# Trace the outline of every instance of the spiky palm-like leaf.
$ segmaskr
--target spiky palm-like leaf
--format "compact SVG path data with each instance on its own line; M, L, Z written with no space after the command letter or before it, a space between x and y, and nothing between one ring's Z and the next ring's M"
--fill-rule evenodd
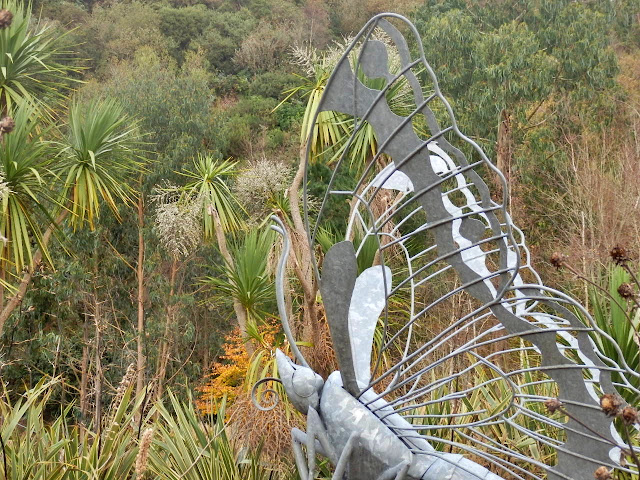
M61 62L71 54L62 49L61 37L54 29L52 25L43 25L32 20L31 5L19 0L2 0L2 7L14 13L11 25L0 30L0 107L5 111L12 111L15 104L25 101L33 105L44 105L47 98L57 97L61 95L60 87L69 82L69 73L76 69Z
M130 204L134 193L130 184L131 178L143 170L140 146L141 139L135 124L124 112L122 107L115 100L98 100L86 104L75 103L70 111L68 144L64 147L60 162L56 165L56 172L64 181L62 193L62 202L72 213L71 222L75 229L87 222L92 229L95 220L99 215L102 202L119 218L118 203Z
M593 338L603 352L610 358L618 358L618 349L622 355L624 361L628 366L636 371L640 371L640 350L637 345L640 340L637 332L640 328L640 310L636 309L633 303L628 305L627 300L620 296L618 289L622 284L632 281L628 273L621 267L616 267L609 273L608 284L609 282L608 296L602 295L600 291L594 290L590 293L594 313L593 318L597 325L611 336L614 342L606 341L600 336ZM630 389L621 388L620 392L624 399L633 404L639 400ZM637 379L631 377L630 381L635 387L640 383Z
M272 231L267 229L249 231L242 242L237 242L231 246L231 254L234 260L234 264L220 267L221 277L207 277L203 280L204 284L213 287L215 300L236 298L247 312L250 318L254 320L263 318L265 314L263 308L265 303L273 297L273 282L269 277L267 270L268 257L274 242L274 237Z
M297 55L305 56L303 63L307 71L308 77L299 76L300 84L284 92L286 96L277 108L295 95L308 96L302 123L300 141L303 146L308 140L311 159L327 153L331 155L328 164L340 158L345 148L349 147L350 151L349 159L351 167L358 171L370 157L377 153L377 139L372 127L366 122L359 126L356 132L353 119L343 114L332 111L322 111L316 116L317 110L329 77L340 57L335 47L321 55L314 50ZM411 92L403 77L388 87L386 94L387 101L394 112L400 112L407 109L407 98ZM384 88L386 80L381 78L367 78L357 65L357 57L352 54L350 59L352 66L357 72L358 78L368 87L380 90ZM310 124L315 117L315 125Z
M72 404L61 410L52 423L44 419L50 397L59 383L58 379L47 380L43 377L34 387L28 390L14 403L6 391L0 397L0 414L4 420L0 431L5 447L7 471L4 471L4 459L0 459L0 469L7 480L81 480L92 479L115 480L132 478L138 448L135 429L131 428L135 415L140 415L145 396L132 397L133 385L128 386L121 397L112 404L109 421L105 421L98 434L85 426L70 424Z
M150 471L160 480L267 480L271 478L277 478L275 472L262 463L260 449L237 449L227 435L225 421L225 403L218 407L216 417L210 416L207 422L203 422L194 407L194 402L183 403L170 391L168 395L170 409L162 405L158 405L159 420L156 425L158 433L149 457L150 463Z
M6 390L0 398L0 414L4 420L0 433L4 441L3 458L0 463L3 474L2 478L9 480L16 480L28 478L35 480L62 480L65 476L65 469L63 463L58 461L69 441L63 434L65 426L64 415L69 414L69 409L63 412L53 423L47 424L43 421L46 404L52 392L52 388L57 382L53 380L48 382L43 378L32 388L28 390L15 403L11 402L10 396ZM5 459L8 472L4 471Z
M242 211L242 208L231 192L227 181L237 175L238 171L235 165L230 159L224 160L219 160L209 155L199 155L194 161L193 170L186 170L181 174L191 180L185 187L191 196L201 202L203 210L203 222L204 238L210 238L214 236L214 220L211 214L212 208L218 214L223 230L227 232L239 229L241 224L237 211Z
M41 140L38 134L39 124L35 119L33 106L24 105L16 110L14 114L16 126L12 133L4 136L0 146L0 165L7 186L2 196L2 209L0 213L0 234L6 239L2 247L2 268L19 272L32 261L32 249L34 245L46 251L42 244L42 233L41 226L44 220L51 220L45 204L51 203L51 188L52 177L50 169L53 156L52 144Z

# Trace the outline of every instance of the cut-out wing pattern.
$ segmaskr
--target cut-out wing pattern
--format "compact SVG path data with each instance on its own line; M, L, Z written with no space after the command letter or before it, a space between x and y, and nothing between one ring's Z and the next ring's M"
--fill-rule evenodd
M338 196L350 202L351 212L345 223L345 239L327 252L318 276L345 389L358 398L417 455L439 451L465 454L504 478L535 479L589 479L600 465L636 474L639 466L626 463L625 446L612 421L599 408L599 396L624 390L640 396L638 374L626 366L623 357L608 359L597 349L591 334L613 341L595 326L586 310L573 299L544 285L531 265L522 232L513 224L502 199L507 197L506 181L475 142L460 133L450 106L441 93L435 75L425 59L418 33L405 18L384 13L371 20L353 41L331 75L318 111L334 111L350 117L354 129L335 164L319 211L304 210L312 246L331 198ZM358 131L369 126L375 131L378 153L362 168L353 168L348 160ZM374 264L357 277L357 259L371 240L378 245ZM545 408L544 401L558 397L564 409L551 415ZM404 97L401 103L388 98L391 86ZM350 175L353 181L349 189L333 187L340 176L342 186ZM407 33L416 54L412 55L400 28ZM385 79L383 89L370 87L378 79Z
M387 267L373 266L361 273L356 280L348 315L349 337L356 379L359 389L367 388L371 379L371 358L374 334L378 320L385 307L387 293L391 291L391 270Z

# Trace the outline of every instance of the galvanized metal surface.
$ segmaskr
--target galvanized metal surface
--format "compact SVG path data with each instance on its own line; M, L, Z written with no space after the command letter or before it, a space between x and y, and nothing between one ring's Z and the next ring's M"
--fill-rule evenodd
M620 449L627 448L611 421L599 408L599 395L617 392L611 374L615 373L618 386L640 394L628 380L639 375L626 366L621 351L615 360L604 357L590 335L596 333L604 342L613 340L597 328L582 305L562 293L544 286L531 264L522 233L512 222L504 200L497 200L484 179L491 177L505 200L509 195L505 179L475 142L463 135L427 61L416 28L400 15L382 14L373 18L354 39L329 78L319 110L343 113L354 123L354 133L335 166L319 212L310 213L305 191L305 217L312 246L330 197L340 196L353 202L345 240L333 246L325 255L322 272L316 269L340 369L323 382L305 363L299 367L279 352L278 363L288 395L309 417L308 432L294 432L294 450L303 478L313 478L316 447L337 465L335 478L363 479L378 478L415 479L499 479L580 479L591 478L600 465L637 475L638 466L620 464ZM369 124L376 133L378 152L349 190L333 190L336 176L345 172L356 134ZM492 389L507 396L491 408L460 412L466 399ZM399 82L413 102L409 112L397 113L387 97L390 86ZM363 254L366 241L377 242L379 263L358 275L357 256ZM535 458L526 446L528 437L557 451L556 459ZM548 413L543 405L551 393L560 400L569 418ZM506 432L523 440L520 449L494 432ZM418 54L413 57L401 32L392 22L404 29ZM386 79L384 89L369 88L367 79ZM410 304L409 311L401 313L388 307L402 302ZM455 318L442 319L442 312L459 311ZM306 391L293 377L309 379ZM400 64L390 72L390 55ZM448 123L441 128L434 110ZM373 341L376 327L380 333L377 343Z

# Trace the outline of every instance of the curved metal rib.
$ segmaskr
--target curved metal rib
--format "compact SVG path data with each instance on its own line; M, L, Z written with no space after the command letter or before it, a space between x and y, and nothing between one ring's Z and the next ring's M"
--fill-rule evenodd
M283 237L283 250L279 260L275 284L278 310L285 334L296 359L305 367L310 368L307 362L298 348L295 340L291 331L286 310L284 295L284 279L286 264L290 250L290 240L285 225L276 215L270 217L278 225L272 225L271 228Z

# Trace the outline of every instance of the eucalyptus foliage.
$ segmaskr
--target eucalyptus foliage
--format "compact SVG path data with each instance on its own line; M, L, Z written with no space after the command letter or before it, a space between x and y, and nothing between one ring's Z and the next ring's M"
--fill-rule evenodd
M600 121L606 120L607 95L600 105L598 95L613 87L617 64L606 34L607 20L594 3L560 1L528 0L511 4L500 2L477 3L464 0L429 0L416 12L416 25L422 37L426 58L437 73L443 92L452 104L463 130L483 141L483 147L492 154L501 112L505 111L512 116L513 137L517 143L529 141L529 148L549 148L548 141L553 140L554 128L567 121L568 109L599 109ZM591 97L591 104L579 105L577 100ZM541 132L545 134L543 139L535 135Z

